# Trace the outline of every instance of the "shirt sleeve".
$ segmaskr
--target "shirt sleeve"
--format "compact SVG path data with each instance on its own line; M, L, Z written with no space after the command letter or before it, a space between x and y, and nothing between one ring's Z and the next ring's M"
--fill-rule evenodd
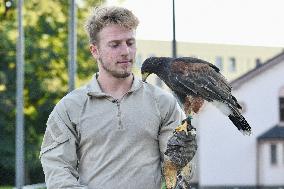
M163 100L163 98L160 98L159 107L161 111L162 119L162 123L160 128L159 137L159 146L162 160L163 160L165 151L166 151L167 143L169 139L173 134L174 129L179 125L181 124L182 120L186 117L184 113L178 103L176 99L172 96L171 98L165 99L168 101Z
M74 130L72 130L72 124L68 116L68 113L61 107L56 106L53 111L50 115L47 122L47 126L43 140L41 148L40 157L41 162L45 176L46 185L48 189L58 189L62 188L79 189L87 189L87 187L80 184L78 180L79 180L79 175L77 170L78 160L76 150L76 135L74 134Z

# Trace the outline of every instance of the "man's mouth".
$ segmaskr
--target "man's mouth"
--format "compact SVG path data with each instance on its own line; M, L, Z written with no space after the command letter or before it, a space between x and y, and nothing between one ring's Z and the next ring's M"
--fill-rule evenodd
M132 62L132 60L122 60L124 61L119 61L116 63L121 64L131 64Z

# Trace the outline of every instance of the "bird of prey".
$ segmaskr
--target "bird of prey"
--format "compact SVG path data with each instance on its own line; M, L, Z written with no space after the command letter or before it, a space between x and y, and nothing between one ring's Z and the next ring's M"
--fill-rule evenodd
M141 68L142 78L144 82L150 74L154 73L174 92L183 106L185 112L188 117L185 122L185 123L175 129L175 132L180 132L184 131L187 135L188 133L191 115L199 111L205 100L212 103L232 121L239 131L246 135L251 135L251 128L245 118L241 114L241 107L236 98L231 93L231 87L223 75L221 75L220 70L214 65L206 61L197 58L189 57L172 58L168 57L150 57L144 61ZM167 186L168 189L174 186ZM167 167L173 166L172 164Z

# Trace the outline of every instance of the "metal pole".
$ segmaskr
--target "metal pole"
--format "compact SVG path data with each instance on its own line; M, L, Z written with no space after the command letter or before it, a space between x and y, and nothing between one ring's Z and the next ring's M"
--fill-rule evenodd
M177 57L176 43L175 28L175 0L173 0L173 7L172 5L173 11L172 9L173 13L173 33L172 48L172 57L175 58Z
M76 25L76 7L75 0L70 0L69 13L69 24L68 45L68 50L69 54L68 59L68 65L69 81L68 86L69 84L69 92L73 90L74 90L75 86L76 67L76 58L77 50Z
M18 0L17 8L18 10L18 31L17 48L17 52L16 61L17 65L16 70L17 68L16 93L16 147L16 187L17 189L21 189L24 185L25 172L24 159L24 124L23 109L24 103L23 99L24 79L24 37L23 20L23 16L22 9L24 0Z

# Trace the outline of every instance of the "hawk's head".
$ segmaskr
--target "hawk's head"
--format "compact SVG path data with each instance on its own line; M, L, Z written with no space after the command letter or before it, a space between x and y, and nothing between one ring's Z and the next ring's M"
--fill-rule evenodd
M151 58L147 58L143 63L141 68L142 80L145 81L150 74L154 73L158 75L161 71L162 69L166 67L169 62L170 62L171 58L167 57L149 57Z

